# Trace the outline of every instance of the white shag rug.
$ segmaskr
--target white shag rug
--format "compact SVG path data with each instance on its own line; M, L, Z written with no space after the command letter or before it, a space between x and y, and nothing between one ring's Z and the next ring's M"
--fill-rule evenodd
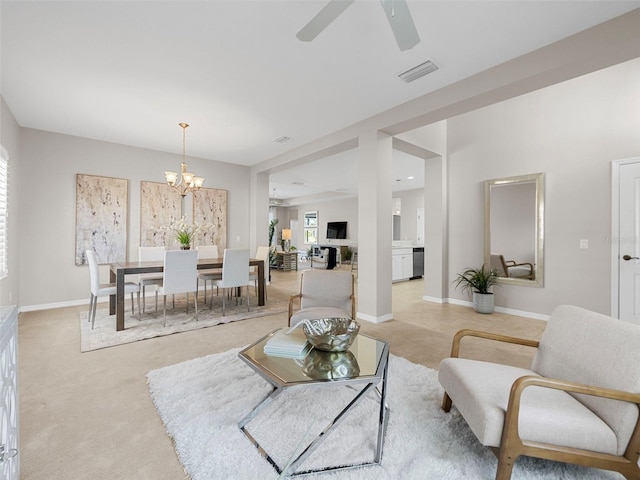
M116 331L116 320L115 315L109 315L108 308L97 310L94 328L92 331L87 311L80 313L81 351L84 352L192 330L258 317L281 313L287 311L288 304L282 301L270 300L263 306L257 306L257 300L254 296L250 297L251 311L247 311L246 303L235 306L235 300L227 301L226 315L222 317L221 302L220 297L215 297L213 309L209 309L208 305L200 303L198 307L198 321L195 320L193 302L190 303L189 313L187 314L184 300L176 298L176 309L171 308L171 300L167 300L167 326L163 327L163 314L162 299L159 300L157 319L155 315L155 305L153 301L148 301L145 313L138 320L136 304L136 315L132 317L130 299L127 298L125 314L125 330Z
M272 390L270 385L237 357L238 348L224 353L211 355L149 372L147 378L151 395L185 469L193 480L275 480L279 475L238 428L237 423ZM493 480L498 461L488 448L482 447L454 407L449 414L439 408L443 392L437 381L437 372L392 355L390 359L387 402L391 409L381 465L312 474L304 478L340 480ZM348 386L331 385L287 389L247 425L248 430L280 467L284 466L305 437L311 442L311 432L320 432L357 392ZM301 466L301 470L373 461L376 440L378 403L374 393L370 392L370 398L365 399L322 443ZM583 480L622 479L619 474L535 459L521 457L515 465L513 480Z

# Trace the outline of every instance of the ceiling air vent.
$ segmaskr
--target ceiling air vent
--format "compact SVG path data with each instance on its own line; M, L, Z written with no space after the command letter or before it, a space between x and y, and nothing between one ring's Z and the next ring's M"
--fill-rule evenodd
M274 139L273 141L277 143L284 143L290 140L291 140L291 138L286 136L281 136L279 137Z
M438 68L434 63L430 61L425 62L397 75L398 77L407 83L411 82L437 70Z

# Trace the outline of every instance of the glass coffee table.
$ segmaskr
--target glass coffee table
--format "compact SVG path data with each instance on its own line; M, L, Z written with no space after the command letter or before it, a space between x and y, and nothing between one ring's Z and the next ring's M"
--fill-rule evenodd
M380 464L388 418L388 407L385 402L388 371L389 346L387 342L364 335L359 334L347 352L331 353L313 349L302 359L296 359L267 355L263 351L264 345L279 330L276 330L239 352L239 357L243 360L263 378L273 386L273 390L247 415L237 424L242 431L264 457L281 474L282 470L259 443L252 436L245 426L287 388L336 384L350 385L359 384L363 386L354 397L313 441L311 441L289 465L285 474L289 477L323 471L335 470ZM356 465L329 467L320 470L296 471L302 463L319 445L366 396L371 390L375 391L379 401L377 443L373 461Z

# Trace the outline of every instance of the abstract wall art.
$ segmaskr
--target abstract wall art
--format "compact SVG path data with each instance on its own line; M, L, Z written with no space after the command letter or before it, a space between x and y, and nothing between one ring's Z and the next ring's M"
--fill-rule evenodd
M222 255L227 244L227 199L228 193L226 190L207 188L203 188L193 192L193 220L196 225L212 225L211 229L204 229L196 233L195 245L217 245L219 254Z
M141 207L140 210L140 246L163 246L171 248L175 242L174 235L171 231L166 230L166 226L170 225L173 220L181 218L182 212L182 199L179 193L165 183L160 183L145 181L141 181L140 194Z
M128 180L124 179L82 174L76 174L76 250L75 261L76 265L82 265L87 263L85 251L91 249L96 252L99 263L112 263L126 260L127 222L128 188Z

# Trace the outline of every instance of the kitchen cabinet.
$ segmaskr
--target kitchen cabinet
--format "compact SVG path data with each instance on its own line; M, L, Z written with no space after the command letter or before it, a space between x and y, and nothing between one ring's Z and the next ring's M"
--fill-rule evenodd
M413 248L394 248L392 251L392 280L393 282L405 280L409 280L413 275Z

